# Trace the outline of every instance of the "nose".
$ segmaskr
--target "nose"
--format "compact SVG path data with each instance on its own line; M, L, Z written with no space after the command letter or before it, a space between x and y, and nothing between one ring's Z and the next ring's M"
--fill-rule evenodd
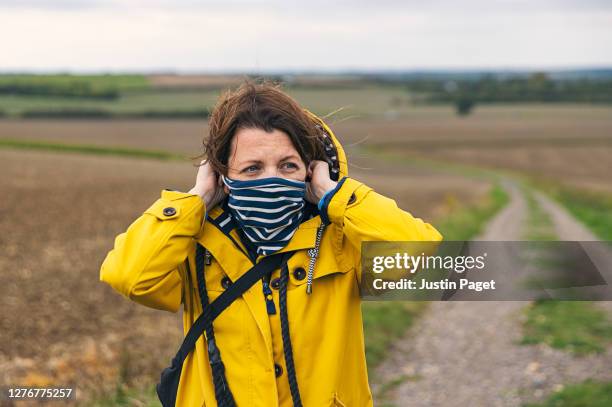
M259 178L278 177L282 176L279 173L278 168L274 167L265 167L264 171L261 173L261 177Z

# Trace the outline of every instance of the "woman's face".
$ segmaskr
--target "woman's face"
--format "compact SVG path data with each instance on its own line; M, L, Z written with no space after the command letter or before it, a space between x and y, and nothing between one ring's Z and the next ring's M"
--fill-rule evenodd
M307 171L306 166L288 135L283 131L275 129L269 133L262 129L256 128L242 128L237 131L232 140L228 162L228 177L239 180L248 180L271 177L279 177L301 181L305 181Z

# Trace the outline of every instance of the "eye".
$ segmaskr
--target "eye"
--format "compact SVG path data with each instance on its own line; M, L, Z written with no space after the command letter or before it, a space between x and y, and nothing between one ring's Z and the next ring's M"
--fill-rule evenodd
M241 172L254 172L258 170L260 168L256 165L252 165L243 169Z
M297 169L299 168L298 165L292 162L286 162L281 165L281 167L286 168L293 169Z

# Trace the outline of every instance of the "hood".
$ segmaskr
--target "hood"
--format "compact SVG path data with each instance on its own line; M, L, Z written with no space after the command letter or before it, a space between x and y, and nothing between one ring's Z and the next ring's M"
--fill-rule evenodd
M326 123L319 117L307 109L303 109L317 124L317 126L321 132L321 135L326 148L326 152L332 171L332 180L337 181L343 177L348 175L348 165L345 152L340 142Z

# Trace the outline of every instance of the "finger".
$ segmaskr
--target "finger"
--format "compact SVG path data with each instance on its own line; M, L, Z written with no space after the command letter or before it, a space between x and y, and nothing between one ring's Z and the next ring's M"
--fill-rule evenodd
M317 162L313 165L312 171L313 175L315 172L318 172L321 165L321 161Z
M317 166L323 168L327 166L327 162L325 161L321 161L320 159L317 163Z

